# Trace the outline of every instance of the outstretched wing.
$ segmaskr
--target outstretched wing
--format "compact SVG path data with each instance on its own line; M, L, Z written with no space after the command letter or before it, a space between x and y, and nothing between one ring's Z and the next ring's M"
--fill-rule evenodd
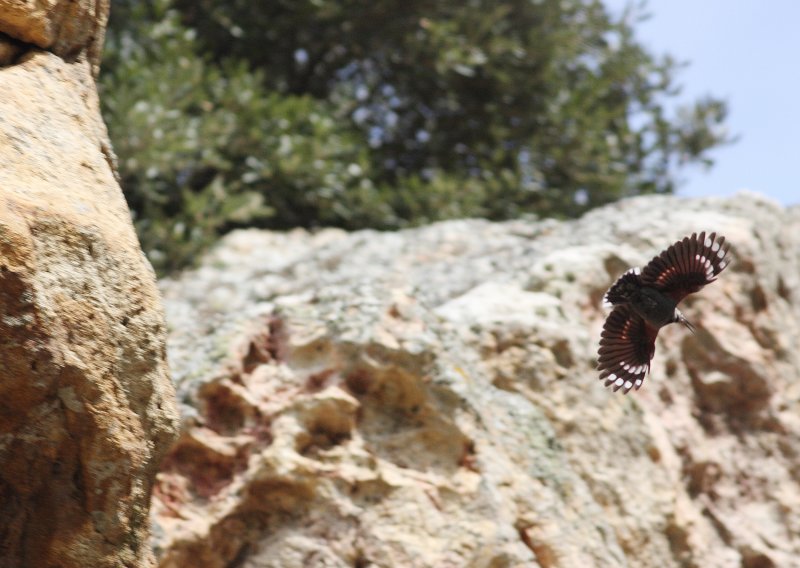
M598 366L601 380L605 380L605 386L612 386L614 391L622 389L625 395L632 388L639 389L649 368L655 349L655 339L659 330L647 324L643 318L634 312L626 305L617 305L607 318L603 328L598 355Z
M655 257L642 269L640 278L643 285L655 288L678 303L688 294L696 292L713 281L730 262L730 257L726 257L730 245L725 243L725 237L712 232L707 237L704 231L698 235L695 233L674 244Z

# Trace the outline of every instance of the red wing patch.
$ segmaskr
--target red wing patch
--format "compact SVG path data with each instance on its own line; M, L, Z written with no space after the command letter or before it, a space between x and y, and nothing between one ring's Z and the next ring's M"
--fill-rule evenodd
M611 386L614 391L622 389L625 395L633 388L639 389L650 367L650 363L655 350L655 340L658 330L647 324L646 321L624 304L615 307L606 320L603 328L598 355L598 370L600 370L600 379L605 381L605 387Z
M712 232L707 237L705 231L699 234L695 233L674 244L655 257L642 269L640 278L643 285L657 289L677 303L687 295L698 291L704 286L714 281L724 268L730 264L730 259L727 255L730 245L725 242L725 237Z

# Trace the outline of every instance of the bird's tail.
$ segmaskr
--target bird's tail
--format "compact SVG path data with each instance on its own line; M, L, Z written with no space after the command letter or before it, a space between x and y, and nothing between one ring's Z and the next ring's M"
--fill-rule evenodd
M631 297L637 290L641 288L640 273L640 268L632 268L619 277L615 283L610 288L604 296L603 304L608 307L629 302Z

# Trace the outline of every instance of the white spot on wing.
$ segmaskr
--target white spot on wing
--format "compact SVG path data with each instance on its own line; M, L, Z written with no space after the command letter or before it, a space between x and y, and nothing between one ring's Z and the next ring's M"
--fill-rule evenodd
M717 252L717 256L721 259L725 256L726 252L725 250L720 250Z
M715 242L714 244L713 242L712 248L711 246L713 252L717 252L720 248L720 247L719 243Z
M614 381L615 386L620 386L624 383L624 379L620 378L617 378L615 382Z
M633 383L630 381L626 381L624 384L625 388L628 389L632 388L633 387Z
M705 247L711 247L712 243L711 239L710 237L706 237L704 243Z

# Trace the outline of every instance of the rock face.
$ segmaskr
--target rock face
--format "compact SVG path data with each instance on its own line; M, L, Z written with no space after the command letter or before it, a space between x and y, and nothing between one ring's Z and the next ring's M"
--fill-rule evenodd
M164 463L153 494L154 546L161 567L367 567L637 566L758 567L798 565L800 543L800 209L785 210L752 194L725 200L634 199L593 212L572 223L520 221L497 224L476 220L448 222L396 233L323 231L278 233L247 231L230 234L198 269L163 283L170 331L169 350L183 415L183 433ZM641 391L624 396L603 387L593 367L602 323L601 297L614 278L630 266L643 264L675 240L699 230L717 230L731 241L734 262L717 282L687 300L682 310L698 328L696 336L675 325L661 331L652 370Z
M34 0L22 2L18 0L0 0L0 35L0 56L0 65L7 65L12 61L2 56L7 49L13 57L31 47L36 47L50 52L69 62L82 58L88 61L96 75L109 12L110 0Z
M105 16L95 13L89 23L77 20L75 10L88 9L90 2L0 2L0 28L15 47L15 64L0 69L0 351L0 567L136 567L153 565L148 538L148 510L157 463L177 434L178 416L165 358L166 327L153 272L140 251L123 196L112 172L106 132L100 116L90 54L79 51L76 44L90 52L95 36L85 30L102 28ZM27 44L41 42L60 56Z

